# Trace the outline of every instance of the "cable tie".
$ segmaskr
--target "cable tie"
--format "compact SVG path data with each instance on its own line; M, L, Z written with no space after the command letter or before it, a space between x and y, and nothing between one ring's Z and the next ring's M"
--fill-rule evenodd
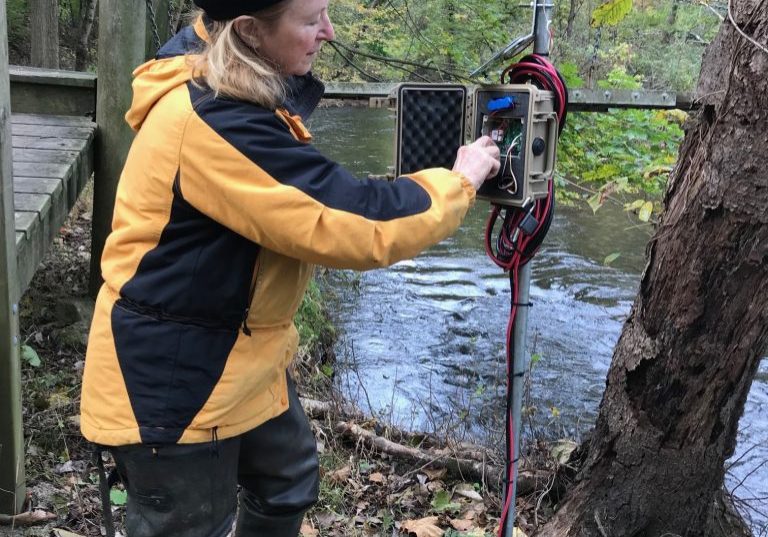
M530 302L526 303L512 303L512 306L521 307L533 307L533 302Z

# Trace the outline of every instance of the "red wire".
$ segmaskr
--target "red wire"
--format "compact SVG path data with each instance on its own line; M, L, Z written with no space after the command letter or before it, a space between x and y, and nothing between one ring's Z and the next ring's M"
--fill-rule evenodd
M495 252L492 243L493 230L501 213L501 208L494 205L487 221L485 233L485 245L486 253L494 263L506 271L511 271L512 301L506 334L507 338L507 387L509 400L514 366L511 344L518 306L519 295L518 274L519 268L529 262L539 250L540 244L532 252L526 253L529 244L542 231L548 220L553 207L554 189L553 181L549 181L547 198L536 201L532 214L538 221L537 227L531 235L519 233L513 242L512 237L525 215L522 210L513 215L506 213L501 228ZM509 74L509 82L535 81L544 89L555 93L557 98L557 113L562 125L565 117L567 98L567 92L557 71L547 59L542 56L533 54L521 61L506 68L502 75L502 84ZM506 485L506 496L500 519L498 537L514 537L505 535L505 527L511 505L514 500L512 493L515 477L512 465L515 455L515 431L512 413L508 411L507 426L509 431L508 460L509 479ZM506 253L499 251L501 247L513 253L507 257ZM544 76L543 72L550 76Z

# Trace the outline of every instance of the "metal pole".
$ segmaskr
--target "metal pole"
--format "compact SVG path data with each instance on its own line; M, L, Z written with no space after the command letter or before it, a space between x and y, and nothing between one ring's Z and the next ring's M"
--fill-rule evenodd
M509 489L512 499L505 524L505 537L514 537L514 526L516 518L516 508L515 504L518 469L518 463L520 455L521 417L524 377L528 363L528 357L526 353L526 344L528 317L528 309L530 286L532 270L530 262L520 268L518 276L518 304L522 304L517 309L513 331L514 342L513 351L512 409L513 437L513 457L510 475L511 483ZM553 4L547 4L547 0L535 0L534 10L534 54L548 55L550 39L549 28L549 15Z
M529 308L525 306L518 306L513 329L514 347L513 345L512 390L513 403L511 411L513 418L513 457L510 475L511 482L509 490L512 497L505 525L505 537L514 537L514 526L516 518L516 508L515 504L516 492L516 484L518 473L518 462L520 455L521 414L524 376L527 369L526 340ZM530 262L519 269L518 277L518 304L528 304L531 275Z

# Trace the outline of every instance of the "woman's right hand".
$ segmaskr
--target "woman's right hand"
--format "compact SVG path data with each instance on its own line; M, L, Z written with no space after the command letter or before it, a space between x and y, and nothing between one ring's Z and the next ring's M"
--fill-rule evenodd
M495 176L499 172L500 166L500 151L497 145L487 136L483 136L471 144L460 147L458 151L456 160L453 167L453 171L460 173L466 177L477 191L485 181Z

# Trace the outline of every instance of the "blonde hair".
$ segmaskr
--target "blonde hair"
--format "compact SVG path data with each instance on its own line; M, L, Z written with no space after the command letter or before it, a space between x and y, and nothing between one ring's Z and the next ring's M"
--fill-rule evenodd
M194 69L215 94L255 103L269 109L277 109L285 100L287 91L284 78L273 63L259 54L257 50L243 40L234 27L234 20L212 22L206 25L209 37L207 44L194 63ZM280 2L276 6L258 12L250 16L269 25L274 25L287 8L288 2ZM193 15L196 19L204 14L199 10Z

